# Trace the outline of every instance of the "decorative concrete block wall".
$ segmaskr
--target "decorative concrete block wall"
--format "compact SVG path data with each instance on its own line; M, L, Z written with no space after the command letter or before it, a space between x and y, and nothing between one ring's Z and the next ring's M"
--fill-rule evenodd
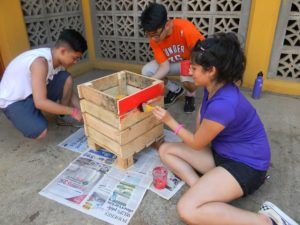
M130 63L144 63L152 59L153 56L148 43L148 39L145 36L140 26L140 15L147 4L153 1L147 0L91 0L90 3L92 14L93 27L96 51L96 55L98 59L106 59L122 61L126 61ZM251 8L251 0L189 0L185 1L177 0L161 0L156 2L164 4L167 8L169 17L174 18L186 18L193 22L205 36L221 31L226 32L232 31L238 34L244 43L247 32L249 15Z
M29 39L30 43L30 47L35 48L37 47L50 46L54 44L62 30L66 28L70 28L74 29L78 31L84 35L84 27L82 11L81 0L21 0L21 4Z
M272 54L269 71L269 78L283 79L295 81L300 81L300 0L287 0L281 2L281 8L276 30L275 38L273 46Z

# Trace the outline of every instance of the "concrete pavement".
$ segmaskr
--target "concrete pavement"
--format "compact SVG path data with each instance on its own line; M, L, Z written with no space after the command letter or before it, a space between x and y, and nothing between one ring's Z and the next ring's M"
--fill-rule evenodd
M43 197L37 193L42 189L68 165L78 154L61 149L56 145L78 129L75 128L57 126L53 121L49 123L49 129L47 138L41 141L26 139L14 129L0 110L0 202L0 225L66 225L71 224L75 225L102 224L106 223ZM300 97L288 96L263 92L261 99L257 100L250 99L251 90L243 90L243 92L254 105L259 113L267 131L272 149L272 163L269 171L270 179L255 193L248 197L232 202L232 204L252 211L258 211L260 204L267 200L273 202L299 223L300 219ZM129 224L134 225L175 225L184 224L179 220L176 210L176 203L187 187L185 185L171 200L167 201L148 190L142 202ZM196 112L188 115L183 113L183 97L177 102L168 108L171 114L180 121L184 123L187 128L194 130ZM91 80L103 75L112 73L109 71L92 71L76 78L76 84ZM200 102L201 89L198 93L197 106Z

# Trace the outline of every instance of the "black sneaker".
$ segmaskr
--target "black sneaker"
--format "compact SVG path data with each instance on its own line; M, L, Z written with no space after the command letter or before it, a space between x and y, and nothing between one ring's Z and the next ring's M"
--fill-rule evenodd
M180 91L177 93L172 92L170 91L168 92L166 97L164 98L164 102L165 106L167 106L173 104L178 98L184 94L184 89L181 87Z
M185 96L184 112L187 113L191 113L195 111L195 97Z

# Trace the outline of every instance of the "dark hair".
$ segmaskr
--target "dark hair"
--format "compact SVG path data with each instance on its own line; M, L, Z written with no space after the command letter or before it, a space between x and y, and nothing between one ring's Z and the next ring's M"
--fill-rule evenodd
M167 12L165 7L161 4L154 3L150 3L141 14L141 25L144 30L144 31L148 31L150 32L155 31L160 28L164 27L167 21Z
M87 49L87 44L85 39L80 33L75 30L71 29L64 29L60 34L55 46L56 47L60 46L65 43L68 44L71 49L77 52L79 52L84 53Z
M217 33L212 36L206 39L202 42L199 40L194 47L191 54L191 60L193 64L197 64L202 66L206 70L210 69L213 65L216 69L217 73L215 78L217 82L234 83L234 82L243 81L243 75L245 68L246 63L246 59L237 36L233 33Z

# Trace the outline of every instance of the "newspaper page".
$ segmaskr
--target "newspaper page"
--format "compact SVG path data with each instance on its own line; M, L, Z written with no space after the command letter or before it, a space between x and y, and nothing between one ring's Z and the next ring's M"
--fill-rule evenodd
M64 170L45 187L40 193L41 195L109 223L117 225L124 225L128 224L142 200L147 190L149 189L165 199L169 199L182 187L184 183L170 171L168 171L168 184L166 188L162 190L155 189L152 184L152 170L157 166L163 165L160 159L156 149L148 148L134 155L134 164L126 170L121 170L117 168L115 164L116 156L113 154L104 150L96 151L92 150L88 150L84 152L77 158ZM60 146L77 152L83 151L87 146L87 141L83 129L80 129L60 144ZM165 129L165 135L166 141L180 142L183 141L172 132Z
M88 150L76 159L49 184L40 193L41 195L58 202L112 224L120 225L124 225L128 224L142 200L144 195L151 184L152 180L144 174L131 170L126 171L120 170L114 165L116 157L112 154L103 150L98 151Z
M85 129L81 128L71 135L58 145L60 147L73 151L78 153L82 153L88 149L87 139L85 135L84 130Z
M136 170L140 169L146 171L147 176L152 178L153 180L152 171L153 169L158 166L163 166L167 168L161 161L157 152L155 149L152 148L147 151L143 151L143 155L140 156L140 161L142 162L139 162L139 158L135 164L132 169ZM184 184L184 183L180 178L175 175L168 169L168 172L167 187L163 189L156 189L151 182L150 188L148 189L157 194L161 197L167 200L168 200L177 193L177 192ZM148 168L147 170L144 168Z
M183 142L183 140L173 132L169 130L165 129L164 130L164 138L165 142Z

